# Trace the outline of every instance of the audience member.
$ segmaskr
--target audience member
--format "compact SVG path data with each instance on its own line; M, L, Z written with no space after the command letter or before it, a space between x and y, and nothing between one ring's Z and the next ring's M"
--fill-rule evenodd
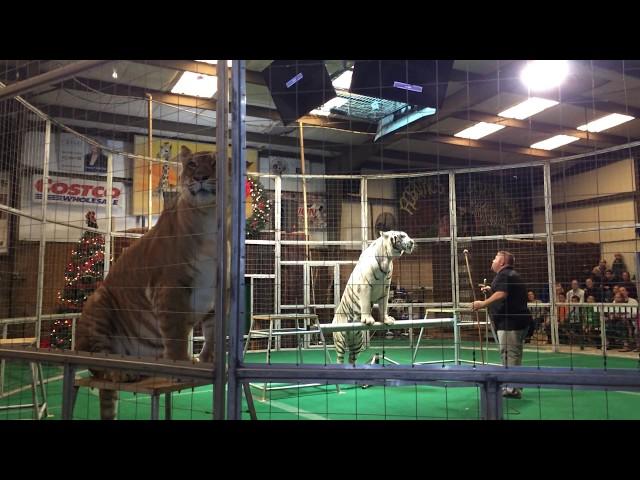
M630 298L638 299L637 288L635 282L631 281L630 273L627 270L622 272L621 280L619 281L619 285L625 287L628 293Z
M595 302L601 302L603 294L602 289L597 287L591 277L587 277L585 281L585 285L584 294L585 298L592 296Z
M580 288L579 283L577 279L573 279L572 281L571 279L571 289L568 291L566 293L567 298L571 299L574 295L578 296L581 303L583 303L585 299L585 292L584 290Z
M541 329L544 329L545 323L545 307L539 305L543 302L536 298L535 292L532 290L527 291L528 302L528 306L532 316L533 322L531 323L525 338L525 343L530 343L532 337L535 332Z
M627 306L623 320L626 327L626 335L623 347L620 351L625 352L635 351L636 347L636 336L637 334L636 327L638 315L638 301L630 297L628 292L624 286L619 286L619 292Z
M622 272L627 270L626 266L621 253L616 253L614 256L614 260L611 267L615 280L622 280Z
M600 329L600 316L597 307L593 306L589 306L584 308L584 324L585 342L590 345L596 346L596 348L601 348ZM593 295L588 295L586 302L588 304L593 304L596 300Z

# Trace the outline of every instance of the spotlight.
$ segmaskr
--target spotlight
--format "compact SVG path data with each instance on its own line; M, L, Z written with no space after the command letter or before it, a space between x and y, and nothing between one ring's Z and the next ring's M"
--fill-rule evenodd
M539 60L528 62L521 73L521 81L532 91L538 91L547 90L559 86L565 79L569 72L569 68L568 61L564 60Z

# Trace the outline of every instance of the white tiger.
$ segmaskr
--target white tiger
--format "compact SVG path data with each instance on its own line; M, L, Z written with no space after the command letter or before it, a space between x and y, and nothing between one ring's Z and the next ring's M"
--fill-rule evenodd
M378 303L383 320L385 324L393 324L396 320L388 314L388 299L393 268L392 258L401 256L404 252L411 253L414 248L414 242L404 231L393 231L380 232L380 237L373 242L368 248L363 251L348 281L333 319L333 324L360 322L370 325L375 322L371 312L373 304ZM364 348L363 331L333 332L334 343L337 355L337 363L342 364L344 360L345 351L349 350L349 363L355 364L357 356Z

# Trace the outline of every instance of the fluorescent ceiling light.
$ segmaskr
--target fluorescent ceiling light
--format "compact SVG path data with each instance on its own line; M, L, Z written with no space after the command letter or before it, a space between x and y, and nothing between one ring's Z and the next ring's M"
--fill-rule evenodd
M327 102L317 109L312 110L309 114L327 116L330 114L330 110L334 108L338 108L348 102L348 98L339 97L335 97Z
M217 60L194 60L197 62L201 62L215 65L217 64ZM227 64L230 68L232 64L232 60L227 60Z
M496 124L483 122L480 122L466 129L453 135L456 137L471 139L475 140L481 138L504 128L504 126Z
M634 119L635 117L630 116L616 113L614 113L590 122L584 125L577 127L578 130L586 131L591 132L599 132L613 127L629 121Z
M558 104L560 102L537 97L532 97L498 114L498 116L522 120L553 106Z
M546 150L552 150L559 147L578 140L580 139L577 137L565 135L557 135L555 136L540 142L531 145L531 148Z
M559 86L564 80L568 74L569 69L567 60L538 60L529 62L521 72L521 80L530 90L535 91L547 90Z
M213 97L217 90L217 76L205 75L187 71L185 71L171 91L172 93L209 98Z
M351 83L353 73L353 69L348 69L338 76L332 83L335 89L345 90L349 90Z

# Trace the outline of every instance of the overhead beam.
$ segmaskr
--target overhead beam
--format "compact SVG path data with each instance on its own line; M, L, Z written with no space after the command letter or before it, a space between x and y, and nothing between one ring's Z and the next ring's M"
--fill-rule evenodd
M73 129L79 133L93 137L103 137L115 140L130 141L131 131L123 130L117 130L87 126L73 124ZM285 150L281 150L281 145L271 145L269 149L248 146L263 154L270 154L279 157L296 158L300 158L299 154ZM306 153L304 158L317 162L321 162L331 160L335 157L331 155L324 156ZM192 136L193 141L198 141L198 135ZM204 138L202 141L206 141Z
M555 158L558 156L549 151L519 146L502 142L494 142L479 140L474 140L445 135L441 135L428 132L416 133L411 135L411 140L422 141L427 141L463 147L467 148L483 150L495 152L504 152L538 158Z
M143 117L80 109L69 107L39 104L40 108L49 115L56 118L66 118L108 124L129 126L139 128L148 128L148 119ZM197 125L158 119L153 120L154 129L169 131L177 133L200 135L209 135L213 140L216 131L215 127L207 125ZM298 139L294 137L268 135L255 132L247 132L247 141L298 148L299 144ZM341 151L343 145L327 141L305 140L306 147L310 149L325 150L335 152Z
M61 86L66 89L91 92L96 91L109 95L131 97L145 99L147 94L151 94L154 101L181 107L205 109L215 111L217 107L217 101L213 99L206 99L192 96L175 94L139 87L87 78L79 78L62 82ZM346 129L359 132L375 133L378 124L361 121L345 120L313 115L306 115L298 120L306 124L329 128ZM246 111L247 116L277 121L281 120L279 113L275 109L247 104Z
M211 75L217 75L217 66L201 62L186 60L130 60L133 62L146 64L169 69L184 71L189 71ZM482 79L482 75L462 70L452 69L449 76L450 81L472 81ZM263 76L261 72L253 70L247 70L246 82L255 85L267 86Z
M198 62L190 60L129 60L132 62L144 64L173 70L184 71L189 71L197 73L201 73L207 75L217 76L217 65L210 64L202 62ZM264 79L261 72L246 70L246 82L252 84L266 86ZM229 76L231 73L229 70Z
M0 101L22 95L42 86L50 85L59 81L75 76L79 73L103 64L111 62L108 60L82 60L71 64L60 67L42 74L19 81L0 89Z

